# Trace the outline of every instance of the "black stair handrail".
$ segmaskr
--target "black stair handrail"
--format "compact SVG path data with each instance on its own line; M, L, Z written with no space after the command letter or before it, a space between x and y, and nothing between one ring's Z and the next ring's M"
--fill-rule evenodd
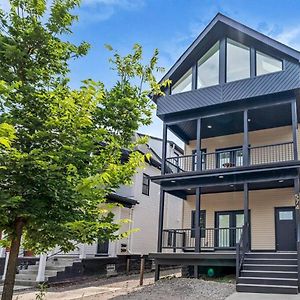
M247 223L243 225L243 227L239 242L236 245L236 281L238 281L243 263L245 258L246 253L249 251L249 223Z

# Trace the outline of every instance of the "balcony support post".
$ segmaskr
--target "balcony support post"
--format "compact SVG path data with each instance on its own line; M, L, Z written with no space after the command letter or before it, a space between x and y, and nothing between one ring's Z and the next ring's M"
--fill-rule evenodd
M201 118L197 119L197 139L196 150L197 162L196 167L197 171L200 171L202 168L202 161L201 144Z
M300 290L300 192L299 173L298 176L294 179L294 183L295 203L295 209L296 229L297 239L296 241L297 257L297 261L298 281L298 290Z
M164 213L165 195L165 191L164 191L161 186L160 191L160 196L159 211L158 230L158 235L157 252L162 252L162 239L163 229ZM160 276L160 265L156 264L155 267L155 281L159 280Z
M246 238L245 244L248 245L248 249L244 249L247 251L248 251L251 249L250 244L250 238L249 240L250 235L250 231L251 225L250 227L249 211L249 190L248 183L244 183L244 193L243 197L244 207L244 223L249 225L249 226L245 227L248 228L248 231L245 236Z
M165 174L166 162L167 146L167 131L168 127L166 123L164 121L163 126L163 133L162 150L162 159L161 170L161 174L163 175Z
M298 128L297 111L297 106L296 99L294 99L291 103L292 122L293 140L293 144L294 160L298 160L298 141L297 132Z
M242 113L244 114L243 119L243 125L244 129L243 136L243 166L248 166L249 164L249 145L248 122L248 111L247 109Z
M201 252L201 235L200 220L201 202L201 189L202 188L198 187L196 189L196 200L195 222L195 253L197 253ZM196 264L194 267L194 274L195 278L199 278L198 266Z

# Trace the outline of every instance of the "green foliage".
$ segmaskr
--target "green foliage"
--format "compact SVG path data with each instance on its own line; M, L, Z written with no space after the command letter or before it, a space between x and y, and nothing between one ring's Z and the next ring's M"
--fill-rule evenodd
M47 289L47 285L45 284L39 284L37 288L38 288L38 292L36 294L36 298L34 299L39 300L45 300L46 298Z
M10 0L11 8L9 13L0 12L0 191L0 229L5 231L9 240L15 235L16 223L22 221L25 247L40 253L59 245L65 252L74 249L74 243L91 243L98 239L115 239L120 237L116 233L121 226L121 222L114 222L112 210L114 205L106 203L106 196L123 184L130 184L132 176L143 164L145 157L135 149L139 143L145 143L144 139L133 141L132 136L139 126L150 124L152 107L148 95L161 94L161 86L157 83L153 74L161 69L157 67L158 53L157 49L148 64L143 64L142 47L135 44L131 53L123 57L109 47L114 53L111 61L119 79L111 89L106 89L102 83L91 80L85 80L79 89L71 89L68 84L69 60L84 56L90 47L84 42L78 46L64 40L59 36L70 34L73 21L77 19L70 11L79 4L79 0L52 0L50 11L46 12L46 0Z

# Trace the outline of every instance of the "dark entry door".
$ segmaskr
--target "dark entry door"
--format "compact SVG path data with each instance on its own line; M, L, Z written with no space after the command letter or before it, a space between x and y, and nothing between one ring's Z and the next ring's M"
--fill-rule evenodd
M284 207L282 208L277 208L275 209L276 231L276 250L279 251L296 251L296 228L295 215L295 211L294 207Z

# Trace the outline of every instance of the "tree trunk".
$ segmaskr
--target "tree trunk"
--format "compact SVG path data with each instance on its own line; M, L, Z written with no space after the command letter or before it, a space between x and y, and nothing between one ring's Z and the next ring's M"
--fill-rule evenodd
M22 232L24 224L23 220L21 219L17 219L15 225L15 234L12 238L11 242L10 253L8 261L7 270L5 278L1 300L11 300L13 296L13 291L15 280L18 256L20 247Z

